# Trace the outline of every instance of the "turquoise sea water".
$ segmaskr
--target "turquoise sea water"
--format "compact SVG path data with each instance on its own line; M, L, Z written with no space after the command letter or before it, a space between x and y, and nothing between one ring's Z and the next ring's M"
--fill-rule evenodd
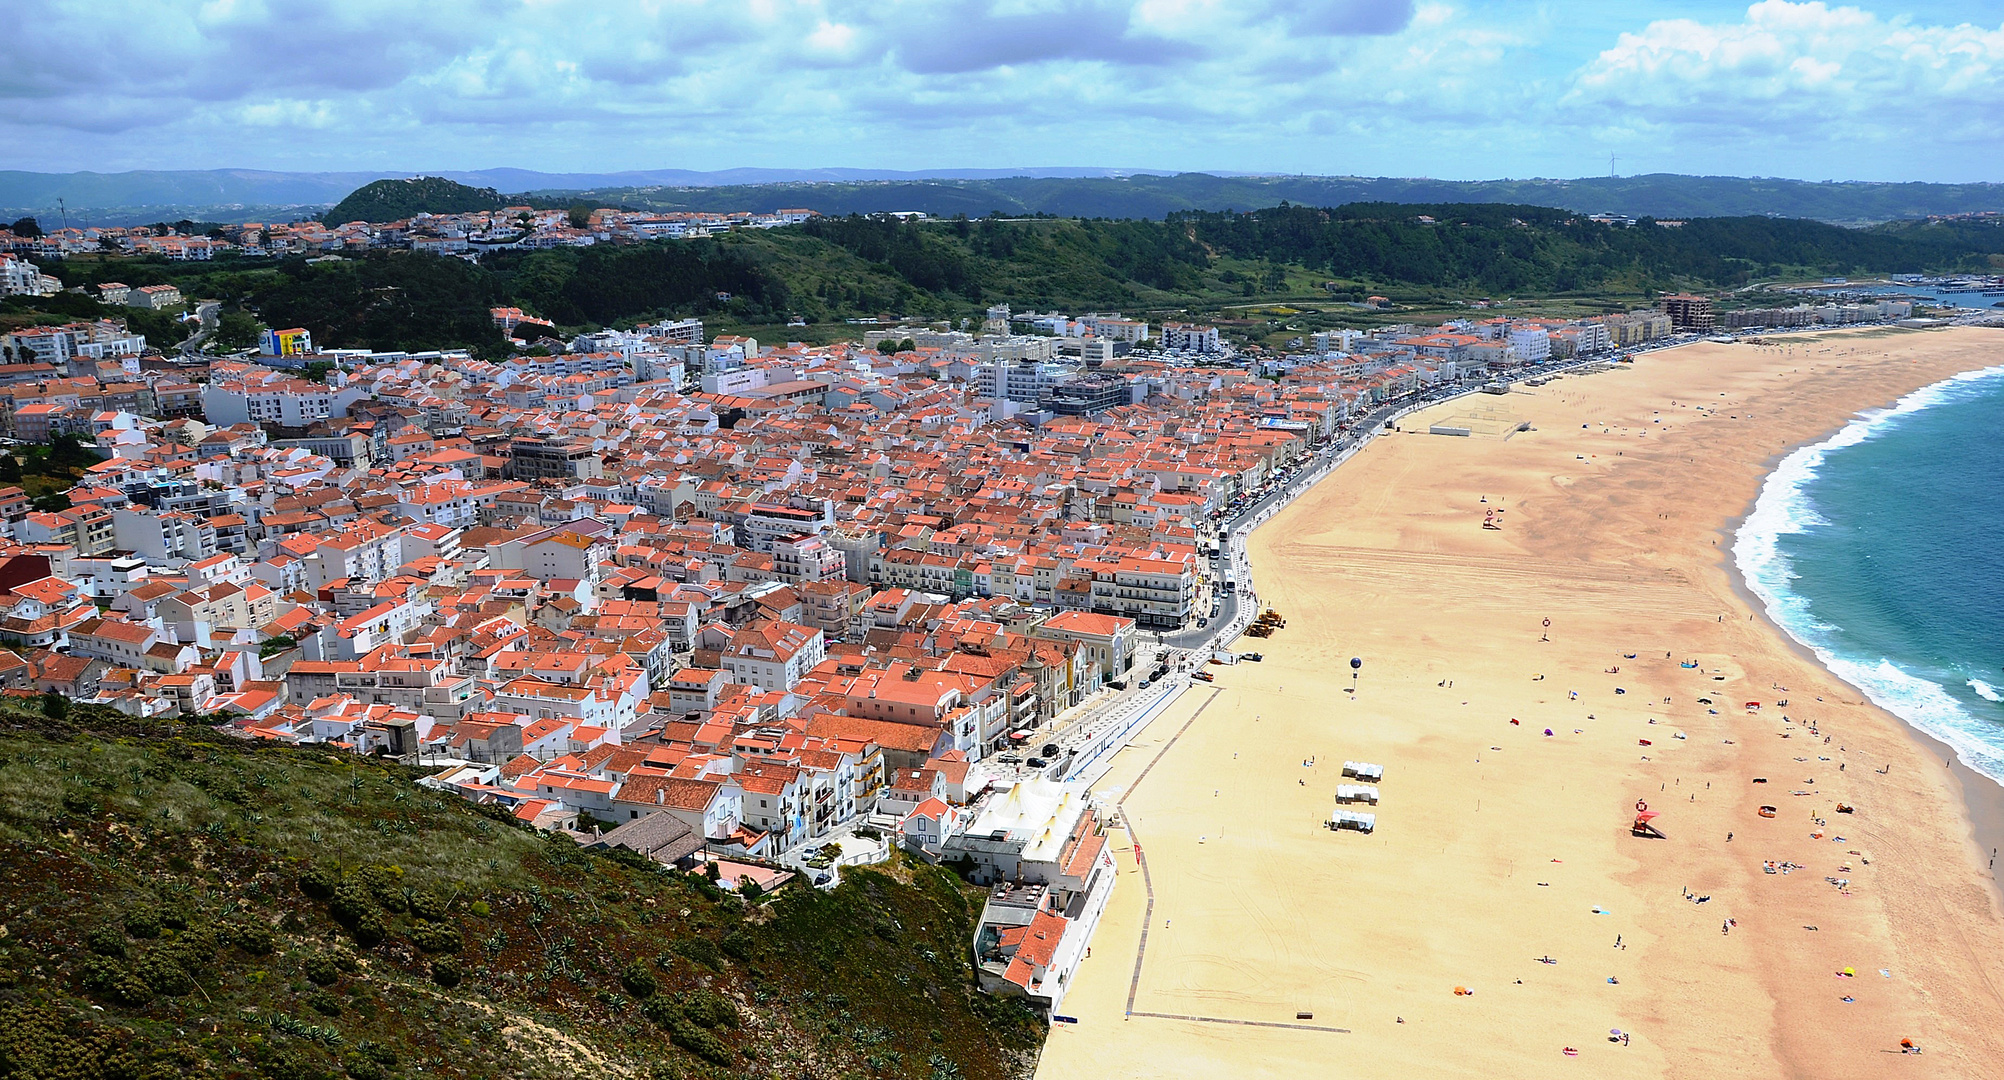
M1875 702L1953 748L1966 765L2004 784L2004 364L1916 391L1890 409L1863 414L1830 438L1790 453L1770 476L1733 545L1737 566L1774 621Z

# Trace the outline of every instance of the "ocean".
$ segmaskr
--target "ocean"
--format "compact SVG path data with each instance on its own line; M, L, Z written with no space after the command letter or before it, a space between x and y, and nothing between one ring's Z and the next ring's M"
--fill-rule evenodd
M1952 747L1964 764L2004 785L2004 365L1964 374L1912 393L1890 408L1864 414L1824 441L1794 450L1772 473L1734 541L1734 558L1745 580L1776 623L1877 704Z

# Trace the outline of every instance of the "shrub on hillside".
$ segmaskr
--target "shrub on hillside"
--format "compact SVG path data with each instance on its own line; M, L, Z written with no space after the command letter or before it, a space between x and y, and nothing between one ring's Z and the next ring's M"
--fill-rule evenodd
M342 878L338 870L322 865L310 866L299 878L299 888L303 894L313 899L325 901L331 899Z
M694 1022L708 1028L735 1028L740 1020L736 1004L728 998L712 990L699 990L686 999L682 1006L683 1013Z
M124 913L123 922L125 933L133 938L144 939L154 939L160 936L162 925L159 914L152 906L142 904L131 907Z
M619 977L622 987L632 996L639 999L651 998L658 991L658 981L646 962L636 959L627 964L621 971Z
M227 926L224 935L229 942L245 953L254 956L270 955L276 948L276 938L271 928L261 923L248 920L240 920Z
M334 888L328 902L329 913L337 923L352 930L365 916L380 913L368 887L359 879L351 877L342 880Z
M101 999L131 1007L144 1005L153 998L153 988L124 964L106 957L92 957L84 963L81 969L81 985L86 992Z
M340 979L340 970L335 958L325 953L310 956L302 965L302 971L311 983L321 986L330 986Z
M411 931L411 940L419 949L427 953L458 953L463 946L462 935L457 926L449 923L418 921Z
M156 993L168 996L182 996L195 989L194 979L173 952L167 949L154 949L139 957L133 966L133 972Z
M385 940L390 934L390 922L381 910L370 909L349 928L355 942L364 948L370 948Z
M418 919L434 922L443 922L449 915L448 902L430 889L412 890L408 897L408 907L411 915Z
M109 957L122 957L126 954L125 933L120 927L100 926L88 931L84 939L86 947L93 953Z
M752 931L741 928L732 930L723 937L720 947L723 953L739 961L748 962L755 953L759 940Z
M668 1026L670 1041L676 1046L718 1066L730 1066L736 1062L736 1053L712 1032L697 1026L685 1019L678 1017Z
M723 961L720 951L716 943L705 937L690 937L675 942L672 947L678 953L686 958L701 964L714 970L721 970Z
M363 869L357 876L375 902L387 911L401 913L408 907L403 879L403 869L396 866L371 866Z

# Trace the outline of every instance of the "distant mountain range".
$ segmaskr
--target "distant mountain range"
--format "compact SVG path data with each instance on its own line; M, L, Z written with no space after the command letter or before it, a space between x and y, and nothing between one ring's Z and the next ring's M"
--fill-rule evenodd
M59 198L73 223L120 224L181 219L233 221L312 216L376 179L431 175L501 192L665 209L760 210L799 205L830 214L899 210L978 217L990 214L1158 219L1173 211L1247 209L1289 203L1331 207L1351 202L1508 203L1658 218L1769 215L1854 224L1938 215L2004 210L2004 184L1832 182L1661 174L1606 178L1451 181L1430 179L1190 173L1094 168L895 171L855 169L648 170L607 173L553 173L499 167L491 170L414 173L227 170L59 174L0 171L0 216L32 215L59 224Z
M107 224L162 220L162 214L226 221L250 220L278 210L296 209L301 217L333 205L351 192L377 179L441 176L470 186L517 192L621 188L855 182L924 179L966 180L1011 177L1109 177L1127 175L1130 171L1106 168L1035 168L1023 169L898 171L835 168L799 170L745 168L706 172L673 169L594 173L551 173L511 168L428 172L388 171L290 172L241 169L161 171L46 173L0 170L0 214L60 216L59 201L93 221Z

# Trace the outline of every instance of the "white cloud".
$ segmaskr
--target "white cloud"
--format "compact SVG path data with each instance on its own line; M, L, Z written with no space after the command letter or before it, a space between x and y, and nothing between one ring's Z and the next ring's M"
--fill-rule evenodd
M1663 168L1794 173L1802 161L1857 162L1834 139L1915 139L1913 155L1871 158L1888 169L1994 168L2003 125L2004 30L1935 25L1858 8L1769 0L1725 21L1674 19L1610 29L1607 0L971 0L10 0L11 64L0 65L0 139L12 168L180 168L226 166L437 169L517 165L551 169L852 165L898 168L1067 164L1447 175L1580 175L1617 149L1627 162L1654 152Z
M1997 139L2004 131L2004 27L1924 25L1905 16L1885 18L1857 7L1765 0L1748 8L1740 22L1714 24L1682 19L1657 21L1620 38L1578 73L1563 104L1587 119L1627 123L1637 118L1657 129L1681 127L1740 131L1792 139L1921 138Z

